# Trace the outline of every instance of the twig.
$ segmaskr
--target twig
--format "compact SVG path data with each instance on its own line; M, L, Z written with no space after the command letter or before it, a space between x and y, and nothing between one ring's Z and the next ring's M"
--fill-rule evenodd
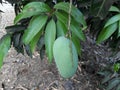
M70 0L69 10L68 23L68 36L71 38L70 26L71 24L71 14L72 4L72 0Z

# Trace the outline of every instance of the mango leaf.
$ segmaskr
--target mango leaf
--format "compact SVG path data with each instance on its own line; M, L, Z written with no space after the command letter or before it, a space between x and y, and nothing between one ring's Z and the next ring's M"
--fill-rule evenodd
M40 30L37 35L33 38L29 45L30 45L30 49L32 53L34 52L38 42L40 37L42 34L42 30Z
M65 36L67 32L67 29L65 25L59 20L57 20L57 25L56 23L57 27L57 37L61 36Z
M80 57L81 55L81 48L80 41L76 36L75 34L72 34L72 41L74 44L79 55Z
M114 78L116 79L112 79L108 85L106 89L107 90L111 90L115 87L120 83L120 78Z
M43 46L40 51L40 59L43 60L45 53L45 48Z
M7 53L10 48L11 40L11 39L10 35L6 34L8 35L5 35L1 38L0 43L0 69L2 65L3 64L3 60Z
M120 19L118 22L118 37L120 37Z
M50 7L46 4L42 2L33 2L29 3L24 7L22 12L16 16L15 20L14 21L15 24L22 19L27 18L32 16L41 14L42 13L50 12L51 11Z
M99 18L103 19L107 16L109 9L114 2L114 0L92 0L91 6L90 10L92 15L96 17L101 17Z
M35 11L38 12L36 11L41 12L49 12L51 10L49 6L43 2L30 2L32 3L28 3L25 7L24 5L22 13L23 12L31 11ZM42 10L39 10L40 9Z
M116 31L117 27L117 23L118 22L114 23L105 28L103 28L103 29L98 36L97 41L97 43L99 43L107 39Z
M105 28L114 23L120 20L120 14L116 14L118 15L115 15L107 21L107 22L104 27Z
M83 27L86 27L86 24L83 14L80 12L81 11L72 5L72 7L71 14L76 21L83 25ZM59 3L54 6L54 8L62 10L68 13L69 13L69 3L63 2Z
M13 26L9 26L5 27L7 33L12 34L16 32L20 32L26 29L26 27L22 25L11 25Z
M45 44L44 36L42 35L38 41L37 46L37 50L39 50L40 51L43 47Z
M56 11L55 14L58 20L62 22L65 26L68 24L68 14L64 13L63 13Z
M44 35L42 35L39 40L37 44L37 50L39 51L41 60L43 60L45 53L45 40Z
M30 45L25 45L25 50L28 56L30 56L32 59L32 53L30 47Z
M53 58L53 45L55 40L56 34L56 26L54 20L52 20L54 19L50 20L46 27L45 34L45 43L46 53L48 57L49 62L51 63Z
M78 23L77 25L77 23L72 21L71 24L70 29L80 40L85 41L85 37L84 33L83 33L81 28L80 27Z
M42 28L46 23L48 17L44 15L45 16L41 15L40 16L36 16L31 19L33 20L31 20L29 25L27 29L26 31L25 29L25 32L23 36L23 41L25 44L29 44L31 40L35 37L40 30L42 30Z
M117 12L120 13L119 7L118 9L116 6L111 6L109 10L109 11L113 12Z
M18 53L20 53L24 54L23 44L22 41L22 37L21 39L22 35L21 33L14 33L12 36L12 40L13 46Z
M21 37L21 33L15 33L13 36L12 41L13 39L13 45L14 47L18 47L20 44Z
M85 37L79 24L73 19L72 18L71 23L70 30L78 37L80 37L78 38L84 41L85 39ZM64 23L67 28L68 23L67 25L68 20L67 17L68 17L66 13L55 12L55 14L58 20L59 20Z

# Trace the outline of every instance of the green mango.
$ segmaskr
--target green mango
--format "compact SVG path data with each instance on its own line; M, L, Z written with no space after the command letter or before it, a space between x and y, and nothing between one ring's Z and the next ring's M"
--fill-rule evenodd
M77 51L75 47L75 46L72 41L63 36L59 37L59 38L55 40L53 48L53 53L55 60L55 62L57 66L59 72L62 77L67 78L68 78L72 77L75 73L77 69L78 65L78 56Z

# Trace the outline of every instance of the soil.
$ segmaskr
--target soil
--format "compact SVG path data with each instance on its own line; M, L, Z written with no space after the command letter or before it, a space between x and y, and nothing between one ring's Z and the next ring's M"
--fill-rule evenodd
M32 59L26 55L19 54L15 51L13 47L9 50L9 52L7 56L4 60L4 63L0 71L0 90L103 90L99 88L101 78L97 73L100 69L100 67L104 67L108 62L113 62L116 60L120 59L120 55L118 52L118 55L113 57L108 57L111 55L111 51L109 48L102 45L96 45L94 39L89 35L87 35L87 39L86 42L82 42L82 56L79 60L79 64L78 69L76 73L72 78L68 79L63 79L59 74L56 67L55 63L49 64L47 60L47 58L45 55L43 60L41 60L38 53L36 52L35 51L34 56ZM7 3L7 7L2 9L5 9L1 19L0 24L0 37L6 33L4 29L5 27L12 24L15 15L14 14L13 8L9 5Z

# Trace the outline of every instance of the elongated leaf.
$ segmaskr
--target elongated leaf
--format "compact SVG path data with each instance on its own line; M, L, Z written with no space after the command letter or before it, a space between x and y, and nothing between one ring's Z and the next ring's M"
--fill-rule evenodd
M24 5L23 12L34 11L48 12L51 10L49 6L43 2L30 2L32 3L28 3L25 7ZM42 10L39 10L40 9Z
M31 57L32 59L32 53L30 47L30 45L25 45L25 48L27 55Z
M63 23L64 23L65 27L68 23L68 14L64 13L61 13L57 11L56 10L55 14L58 20L62 22Z
M40 59L43 60L45 53L45 48L43 46L40 51Z
M117 23L118 22L114 23L107 27L102 30L98 36L97 41L97 43L99 43L107 39L116 31L117 27Z
M116 0L92 0L91 3L92 1L91 5L91 9L90 7L91 11L91 14L96 17L96 16L101 18L102 19L103 19L107 16L109 9L114 2Z
M14 33L12 37L12 40L13 46L18 53L20 53L24 54L24 50L22 40L22 34L20 33Z
M46 52L50 63L51 61L52 63L53 55L53 45L55 40L56 34L56 26L54 21L52 18L51 22L50 20L46 27L45 34L45 42Z
M105 28L114 23L120 20L120 14L118 14L114 16L108 20L104 27Z
M120 19L118 22L118 37L120 37Z
M86 27L86 22L85 22L83 14L81 13L79 9L78 9L72 5L71 15L73 16L76 21L80 23L85 27ZM63 2L59 3L54 6L54 8L62 10L68 13L69 13L69 3Z
M13 39L13 45L14 47L18 47L20 44L21 37L21 33L15 33L13 36L12 41Z
M44 15L45 16L41 15L40 16L36 16L31 19L33 20L31 20L27 30L25 30L25 32L23 36L23 41L25 44L29 44L29 43L37 34L42 28L45 24L47 20L48 17Z
M42 35L39 40L37 44L37 50L39 50L40 51L43 47L45 44L45 40L43 39L45 39L43 35Z
M3 63L3 60L7 53L10 48L11 39L10 35L5 35L1 38L0 43L0 69Z
M78 38L84 41L85 39L85 37L83 33L81 28L80 27L80 26L77 22L72 19L71 22L70 30L78 37L80 37ZM65 14L67 13L63 13L58 12L54 13L57 15L56 16L58 19L59 20L64 23L67 28L67 26L68 25L67 22L68 22L67 17L69 17Z
M22 12L16 16L16 17L14 21L15 24L19 21L24 18L26 18L30 17L34 15L38 15L42 13L49 12L51 11L50 7L46 4L42 2L32 2L28 4L24 7Z
M57 20L57 37L61 36L65 36L67 32L67 28L66 27L61 21Z
M16 32L18 32L22 31L26 29L26 27L21 25L15 25L11 26L8 26L4 29L6 29L7 33L12 34Z
M109 11L114 12L118 12L119 14L120 10L115 6L111 6L109 10Z
M80 57L81 55L81 49L80 40L75 36L77 35L72 34L72 41L74 44L79 55Z
M83 33L81 28L80 28L79 24L78 24L75 22L71 22L70 30L77 36L80 40L85 41L85 37L84 33Z
M109 84L106 89L107 90L111 90L115 87L120 83L120 78L116 78L112 80L111 80Z
M41 35L42 34L42 30L40 31L39 31L35 37L34 37L30 43L30 49L32 53L33 53L35 49Z

